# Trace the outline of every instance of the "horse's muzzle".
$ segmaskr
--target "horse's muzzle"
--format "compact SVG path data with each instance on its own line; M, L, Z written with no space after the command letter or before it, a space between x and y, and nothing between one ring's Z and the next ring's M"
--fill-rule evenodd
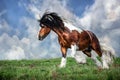
M38 35L38 39L42 41L43 39L43 37L39 36Z

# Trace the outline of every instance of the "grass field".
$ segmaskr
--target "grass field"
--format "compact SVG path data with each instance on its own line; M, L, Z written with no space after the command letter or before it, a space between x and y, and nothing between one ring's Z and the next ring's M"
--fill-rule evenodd
M59 64L61 59L59 58L55 58L57 59L41 60L19 60L21 61L14 60L8 61L10 60L4 60L0 61L0 80L120 80L120 58L116 58L113 65L111 65L109 70L101 70L97 69L97 68L91 59L87 59L87 64L77 64L74 59L70 58L68 58L68 60L66 68L59 68L58 65Z

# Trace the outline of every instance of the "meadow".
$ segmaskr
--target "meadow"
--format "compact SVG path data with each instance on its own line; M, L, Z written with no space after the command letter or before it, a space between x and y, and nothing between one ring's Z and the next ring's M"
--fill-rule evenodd
M120 58L116 58L114 61L114 64L111 65L109 70L102 70L97 68L91 59L88 58L87 60L87 64L80 64L76 63L76 61L72 58L68 58L67 62L67 66L64 68L59 68L58 66L60 62L61 59L60 58L57 58L53 59L49 59L33 60L1 60L0 63L0 80L120 80Z

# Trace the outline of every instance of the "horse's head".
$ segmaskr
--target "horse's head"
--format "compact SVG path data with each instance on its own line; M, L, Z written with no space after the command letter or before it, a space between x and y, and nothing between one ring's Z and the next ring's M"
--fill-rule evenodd
M42 25L38 35L38 39L41 40L42 40L50 33L51 29L43 25Z
M40 23L40 25L44 26L43 25L50 28L51 29L57 28L58 29L63 29L64 28L64 24L61 18L59 17L61 16L56 15L58 14L53 12L51 13L44 13L44 14L39 21Z
M49 33L49 32L55 28L63 30L64 28L64 24L62 20L56 13L52 12L53 13L44 13L44 15L40 18L42 19L38 20L40 23L41 30L39 32L39 37L38 35L39 39L39 40L43 40Z

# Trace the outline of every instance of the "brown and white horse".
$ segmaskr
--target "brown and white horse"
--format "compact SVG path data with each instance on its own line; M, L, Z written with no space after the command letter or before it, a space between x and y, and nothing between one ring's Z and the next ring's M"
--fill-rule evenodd
M83 32L79 32L76 30L70 30L68 25L67 28L64 24L63 20L55 13L53 12L51 13L45 13L39 21L40 23L41 28L38 35L39 40L43 40L50 32L51 30L55 32L58 36L58 40L61 47L62 57L60 67L65 67L66 65L66 59L67 53L67 49L70 48L72 49L72 52L73 56L76 52L77 51L81 51L89 57L90 57L93 59L98 67L102 68L102 65L100 61L95 57L91 57L91 51L92 50L94 50L98 55L99 56L101 57L102 55L102 53L99 42L96 36L93 32L85 30L81 31Z

